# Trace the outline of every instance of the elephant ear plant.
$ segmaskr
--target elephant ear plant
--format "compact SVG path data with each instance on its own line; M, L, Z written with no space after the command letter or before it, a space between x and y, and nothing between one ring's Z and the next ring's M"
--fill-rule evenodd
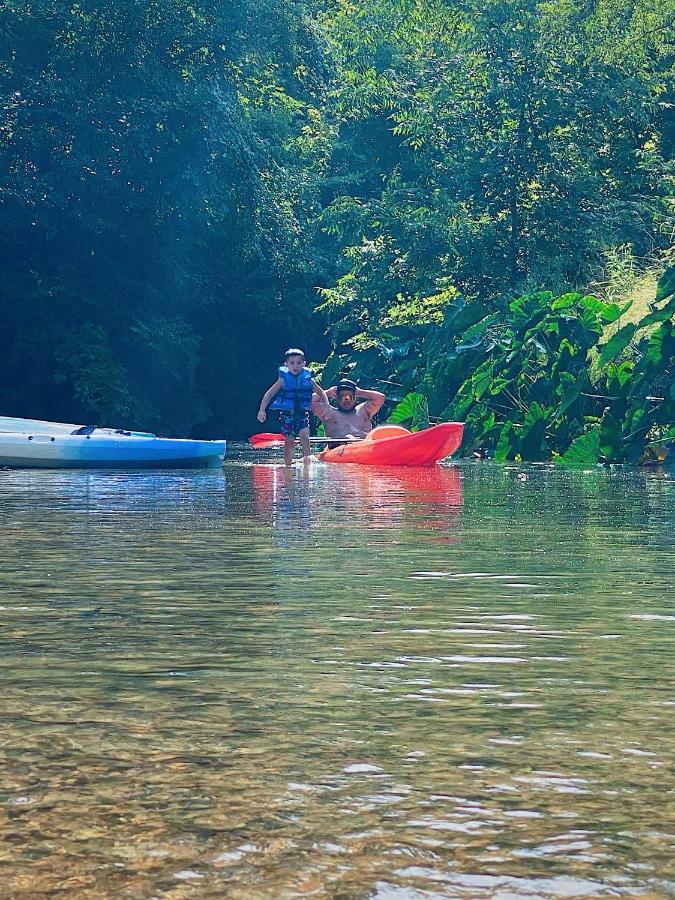
M549 291L514 299L501 322L492 321L485 333L483 358L464 380L442 418L464 420L466 424L465 449L474 449L500 460L512 459L543 460L565 453L574 440L585 433L590 424L599 420L598 392L590 380L589 351L596 346L605 326L617 320L627 308L576 293L554 297Z
M660 456L657 448L663 448L675 439L675 265L665 271L658 284L652 310L637 323L624 326L601 349L600 362L604 364L605 392L611 398L603 414L599 427L600 452L606 461L613 463L649 461Z
M325 368L331 375L346 370L360 382L387 385L388 400L396 404L388 419L418 430L436 420L465 422L463 451L503 460L557 461L569 465L643 462L661 458L675 436L675 327L675 266L662 275L651 311L637 322L624 324L605 340L608 326L619 326L632 301L621 304L578 293L555 294L542 292L515 298L502 313L456 297L444 307L438 321L410 323L373 329L368 341L349 355L333 355Z

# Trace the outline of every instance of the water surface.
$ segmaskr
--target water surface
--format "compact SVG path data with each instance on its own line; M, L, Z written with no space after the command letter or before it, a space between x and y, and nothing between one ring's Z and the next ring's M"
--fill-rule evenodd
M482 464L426 470L383 470L317 464L288 471L241 449L228 459L222 473L0 472L0 718L0 892L2 896L233 897L446 898L673 896L673 714L675 485L665 474Z

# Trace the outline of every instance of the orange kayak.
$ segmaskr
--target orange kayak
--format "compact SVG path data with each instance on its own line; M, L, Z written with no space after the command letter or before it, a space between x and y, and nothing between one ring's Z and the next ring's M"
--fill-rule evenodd
M419 466L424 467L431 466L455 452L461 444L464 427L462 423L442 423L419 432L411 432L401 426L395 425L385 425L374 428L365 439L326 449L317 455L322 462L343 463L353 463L365 465Z

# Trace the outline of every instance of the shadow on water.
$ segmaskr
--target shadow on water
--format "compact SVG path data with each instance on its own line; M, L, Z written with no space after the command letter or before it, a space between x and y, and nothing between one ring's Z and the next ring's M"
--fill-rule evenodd
M0 474L0 674L3 682L0 874L4 895L227 897L517 897L668 896L674 889L672 862L665 849L675 814L670 777L674 615L673 481L660 475L482 464L421 470L262 464L243 449L220 472L120 473L5 472Z

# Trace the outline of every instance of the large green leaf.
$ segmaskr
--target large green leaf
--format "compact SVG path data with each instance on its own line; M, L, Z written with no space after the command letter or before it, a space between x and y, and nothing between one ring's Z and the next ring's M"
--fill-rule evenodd
M556 462L566 465L573 466L584 466L596 464L598 462L600 454L600 426L596 426L588 432L577 437L570 445L566 452L561 456L556 459Z
M409 424L413 430L418 430L429 425L428 415L428 406L426 397L420 393L409 393L399 402L392 412L388 419L388 423L393 424Z
M579 382L575 379L571 380L562 389L562 395L559 404L555 411L555 419L561 418L578 398L580 395L580 387Z
M552 311L568 310L577 305L582 298L579 293L570 292L563 295L552 300L551 305Z
M580 300L580 305L586 309L592 311L596 316L600 317L605 324L611 324L619 318L631 307L632 303L630 300L622 306L617 303L611 303L603 301L593 296L586 296Z
M607 373L608 383L612 384L615 380L619 389L624 387L630 379L635 367L634 360L625 360L618 364L613 363L608 366ZM611 386L610 391L616 390L618 388Z
M508 421L502 427L494 454L494 459L498 461L504 461L515 456L515 445L517 441L514 434L512 422Z
M488 368L475 372L471 379L472 389L473 396L475 400L480 400L487 390L489 389L493 374L492 370Z
M660 302L675 293L675 266L669 266L664 272L659 280L655 298L655 302Z
M628 323L616 332L605 344L601 346L598 362L601 367L603 367L616 358L628 345L635 335L636 327L635 323Z
M620 462L623 460L624 448L620 425L615 416L610 412L606 412L603 416L600 425L600 450L602 454L607 462Z
M340 374L348 359L345 355L341 355L333 353L329 356L323 369L321 377L322 385L327 388L334 384L338 379Z
M629 300L623 305L616 303L608 303L604 304L601 313L602 320L606 324L611 324L616 321L628 311L633 304L633 300Z
M469 340L461 342L454 347L454 349L448 350L446 355L450 359L454 359L468 351L476 349L482 344L484 339L482 335L477 335Z
M656 329L649 339L646 357L649 363L653 366L658 366L664 360L664 341L669 331L667 323L663 323L660 327Z
M547 421L552 411L535 402L531 404L521 430L519 451L522 458L526 460L538 461L548 457L548 449L546 444L545 433Z
M535 319L540 318L544 314L548 302L550 302L550 295L540 294L535 295L527 295L516 299L509 304L510 316L511 322L516 326L529 325L531 328L535 323Z
M675 316L675 296L663 307L653 311L642 318L638 324L638 328L643 328L656 323L664 322Z

